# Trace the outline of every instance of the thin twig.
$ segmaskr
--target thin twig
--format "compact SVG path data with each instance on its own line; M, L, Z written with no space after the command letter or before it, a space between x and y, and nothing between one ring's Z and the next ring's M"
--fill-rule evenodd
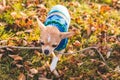
M0 48L9 48L22 49L41 49L41 47L27 47L15 46L0 46Z
M96 49L99 55L102 59L109 70L114 71L107 63L105 59L101 53L98 49ZM94 47L94 49L95 49L95 48Z
M98 49L98 47L89 47L85 48L81 50L71 53L59 53L61 54L65 54L66 55L79 53L87 50L92 49L96 50L100 57L102 59L109 70L114 71L113 69L109 67L105 59L101 53Z
M87 50L92 49L96 50L99 55L102 59L106 65L110 70L115 71L113 69L109 67L105 59L101 53L98 49L97 47L89 47L85 48L81 50L71 53L61 53L57 51L54 51L63 55L65 55L74 54L82 52ZM27 47L15 46L0 46L0 48L9 48L22 49L41 49L41 47Z
M81 50L74 52L70 53L66 52L68 53L59 53L61 54L65 55L64 54L66 55L79 53L90 49L97 49L97 47L88 47L86 48L85 48ZM54 51L57 52L59 51Z

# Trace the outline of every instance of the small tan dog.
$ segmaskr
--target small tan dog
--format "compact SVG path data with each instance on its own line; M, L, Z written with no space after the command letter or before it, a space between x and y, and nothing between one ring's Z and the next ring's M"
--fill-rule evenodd
M59 51L63 50L66 46L68 41L67 37L69 37L73 35L73 32L68 32L68 30L70 22L70 16L68 12L67 8L61 5L58 5L54 6L48 14L47 18L45 22L45 26L38 18L39 17L36 17L38 24L41 30L40 42L42 46L42 52L46 55L48 55L52 53L53 57L52 64L51 62L50 69L53 72L55 73L54 74L58 76L58 74L59 73L54 72L57 64L57 63L59 59L59 57L57 57L61 54L58 54L58 56L55 56L54 51L55 50Z

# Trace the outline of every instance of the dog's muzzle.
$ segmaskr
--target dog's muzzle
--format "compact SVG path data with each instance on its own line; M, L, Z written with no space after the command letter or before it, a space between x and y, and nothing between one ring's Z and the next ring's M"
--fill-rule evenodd
M47 55L49 54L49 50L45 49L47 50L44 50L44 54Z

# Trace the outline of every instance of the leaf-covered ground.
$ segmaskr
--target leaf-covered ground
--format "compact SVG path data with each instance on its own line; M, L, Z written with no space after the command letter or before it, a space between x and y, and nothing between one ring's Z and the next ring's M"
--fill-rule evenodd
M48 79L75 80L120 80L120 67L119 69L120 63L120 10L119 12L120 6L120 1L118 0L83 0L0 0L0 47L5 46L14 46L35 47L39 47L39 41L40 31L37 24L35 19L32 17L35 15L39 16L39 19L43 22L45 21L47 14L52 7L57 4L61 4L67 7L71 16L71 22L69 31L73 31L75 32L75 36L69 38L69 42L67 47L64 52L70 53L79 51L88 47L97 47L97 49L96 50L92 49L86 50L82 52L74 54L67 55L63 55L58 63L57 68L57 70L61 76L58 78L49 71L51 70L47 67L41 67L46 64L44 63L47 61L51 62L52 57L50 56L46 56L41 53L41 50L27 49L2 48L0 50L0 80L41 80ZM98 51L103 55L107 63L103 61L98 53ZM108 66L105 65L107 64Z

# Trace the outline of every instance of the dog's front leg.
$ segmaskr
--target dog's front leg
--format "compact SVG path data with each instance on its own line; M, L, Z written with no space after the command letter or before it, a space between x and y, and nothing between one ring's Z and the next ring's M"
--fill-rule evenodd
M59 59L54 53L55 52L52 53L53 57L50 67L51 72L52 71L55 70L55 69L57 65L57 63Z
M61 56L61 55L58 54L58 56L55 55L54 52L52 53L53 57L50 67L51 73L52 71L55 75L59 76L59 75L55 68L56 68L58 61Z

